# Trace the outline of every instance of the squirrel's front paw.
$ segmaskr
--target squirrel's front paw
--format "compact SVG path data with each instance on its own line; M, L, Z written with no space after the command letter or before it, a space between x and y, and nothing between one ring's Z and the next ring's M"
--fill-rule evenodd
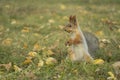
M67 46L73 45L72 44L73 40L71 39L70 39L64 44Z

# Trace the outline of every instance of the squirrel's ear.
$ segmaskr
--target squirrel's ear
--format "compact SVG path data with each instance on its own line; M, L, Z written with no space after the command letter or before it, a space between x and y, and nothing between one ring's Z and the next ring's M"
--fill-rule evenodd
M69 21L70 23L73 17L72 14L69 18Z
M75 25L77 25L77 22L76 15L72 16L69 17L69 22Z

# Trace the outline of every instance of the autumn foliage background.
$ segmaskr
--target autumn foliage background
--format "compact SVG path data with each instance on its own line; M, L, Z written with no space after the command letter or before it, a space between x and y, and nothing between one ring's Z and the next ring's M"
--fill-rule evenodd
M117 74L112 65L116 62L120 60L120 0L0 0L0 80L108 80L115 80L120 78L120 72L119 69ZM100 42L100 49L96 52L95 59L99 59L98 63L102 60L102 63L98 64L72 63L69 59L66 58L67 54L67 48L64 44L68 38L68 34L63 30L64 25L68 22L68 17L73 14L77 15L78 20L82 30L90 32L96 35ZM116 65L120 66L120 62Z

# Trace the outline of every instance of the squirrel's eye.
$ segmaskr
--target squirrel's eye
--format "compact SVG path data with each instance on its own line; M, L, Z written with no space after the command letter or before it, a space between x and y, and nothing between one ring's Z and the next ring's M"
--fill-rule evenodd
M69 26L70 27L72 27L70 23Z

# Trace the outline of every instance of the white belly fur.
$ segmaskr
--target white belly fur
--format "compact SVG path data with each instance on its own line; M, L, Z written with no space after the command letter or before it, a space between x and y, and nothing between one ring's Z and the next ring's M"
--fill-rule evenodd
M84 60L83 57L84 59L84 55L85 51L82 44L77 44L79 45L74 45L76 46L72 45L72 50L75 56L75 61L79 61Z

